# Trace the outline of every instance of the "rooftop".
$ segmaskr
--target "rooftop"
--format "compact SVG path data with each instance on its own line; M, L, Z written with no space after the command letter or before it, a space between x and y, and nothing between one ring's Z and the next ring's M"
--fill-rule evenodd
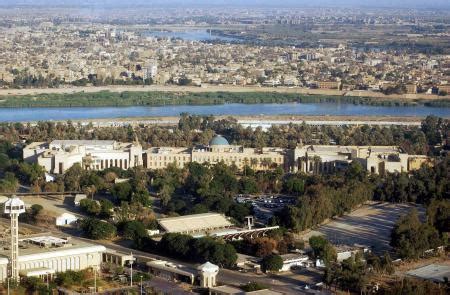
M106 247L92 244L76 239L67 239L51 236L41 236L35 235L35 236L20 238L19 245L19 262L29 261L39 259L45 259L85 253L98 252L106 251ZM0 263L3 263L4 259L7 259L10 255L9 243L7 243L0 246Z
M450 265L445 265L431 264L426 266L412 270L406 273L407 275L419 278L443 283L445 277L449 278L450 276Z
M229 143L226 138L220 135L218 135L211 139L211 141L209 143L210 147L211 146L225 145L225 146L229 145Z
M223 228L228 227L232 225L226 218L225 216L217 213L205 213L201 214L197 214L176 217L164 218L158 220L159 225L167 232L188 232L203 231L211 229Z

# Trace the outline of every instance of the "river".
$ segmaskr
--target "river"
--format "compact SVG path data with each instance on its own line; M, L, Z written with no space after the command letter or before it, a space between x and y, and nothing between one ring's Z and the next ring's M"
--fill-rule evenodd
M286 103L284 104L235 104L213 105L181 105L159 106L150 107L144 106L118 107L65 107L43 108L0 108L0 122L22 122L33 121L62 120L98 119L115 118L150 117L177 116L184 112L192 114L203 115L242 115L246 116L257 115L312 115L317 116L321 115L326 116L367 116L424 117L428 115L435 115L441 117L450 118L450 108L443 108L420 106L397 107L358 105L337 103Z
M186 40L191 41L209 41L218 40L227 42L238 41L239 39L233 37L229 37L211 34L210 34L208 30L187 30L185 31L149 31L145 33L145 35L154 37L159 38L168 38L172 39L173 38Z

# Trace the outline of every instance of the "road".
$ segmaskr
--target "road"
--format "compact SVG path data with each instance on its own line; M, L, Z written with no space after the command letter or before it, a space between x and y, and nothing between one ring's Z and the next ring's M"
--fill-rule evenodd
M268 286L272 290L281 292L287 294L302 294L297 288L301 285L305 285L302 282L278 275L267 275L263 274L259 275L248 273L243 273L236 271L225 269L221 269L218 278L218 282L228 285L237 286L253 281L261 283ZM182 264L195 269L195 264L188 263L157 255L133 249L107 241L100 241L84 238L73 232L57 230L50 230L24 223L20 223L18 227L24 227L37 232L46 232L53 235L60 236L70 236L79 240L94 244L102 245L110 249L126 253L132 252L137 259L148 260L156 259L165 260L177 264ZM8 218L0 218L0 222L9 227L10 222Z

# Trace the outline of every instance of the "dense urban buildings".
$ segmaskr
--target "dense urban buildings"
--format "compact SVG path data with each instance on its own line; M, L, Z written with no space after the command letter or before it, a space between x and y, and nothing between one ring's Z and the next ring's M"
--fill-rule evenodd
M203 86L212 85L284 87L298 87L307 89L382 92L386 94L447 94L450 86L448 71L450 63L448 55L442 47L450 37L448 28L444 26L436 27L435 22L448 16L444 10L439 13L423 11L418 15L403 11L389 11L389 15L374 17L377 11L301 9L276 11L260 10L243 15L241 11L229 11L226 15L214 9L194 11L176 10L138 12L134 10L117 12L117 20L104 19L70 10L62 10L68 16L56 20L53 12L41 12L40 18L31 21L26 13L16 14L11 11L0 11L2 18L0 25L0 88L28 88L115 85L182 85ZM355 24L369 28L349 35ZM147 18L149 24L135 25L131 22ZM175 13L177 17L171 21L159 17ZM400 42L418 45L401 47ZM308 15L315 12L325 16L315 17ZM284 38L280 38L278 31L284 32ZM206 20L199 16L203 13L208 16ZM304 44L303 39L311 39L310 43ZM218 21L208 23L210 17Z

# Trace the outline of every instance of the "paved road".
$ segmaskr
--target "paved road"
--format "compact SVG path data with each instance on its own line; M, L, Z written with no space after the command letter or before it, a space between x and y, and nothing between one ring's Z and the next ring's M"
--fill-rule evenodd
M218 281L224 284L238 286L253 281L265 284L270 287L270 289L288 294L300 294L302 293L295 288L303 284L302 282L294 280L293 279L277 275L267 275L263 274L259 275L229 270L225 269L221 269L218 277ZM159 259L168 261L177 264L182 264L195 269L195 265L165 257L133 249L106 241L91 240L70 232L57 230L49 230L39 227L23 223L20 223L19 227L24 227L37 232L47 232L59 236L63 235L66 236L70 236L83 241L104 246L110 249L127 253L132 252L135 257L139 259L140 258L144 260ZM9 226L9 219L4 218L0 218L0 222L8 226Z

